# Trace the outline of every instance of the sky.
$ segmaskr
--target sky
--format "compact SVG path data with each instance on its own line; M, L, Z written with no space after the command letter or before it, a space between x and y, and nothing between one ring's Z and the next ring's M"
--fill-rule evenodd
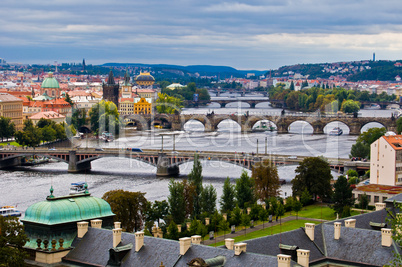
M265 0L229 1L213 0L55 0L0 0L0 57L9 62L47 64L81 62L85 58L86 64L102 64L107 62L186 65L210 65L229 66L243 70L266 70L294 64L369 60L376 53L376 60L397 60L402 58L402 5L400 0Z

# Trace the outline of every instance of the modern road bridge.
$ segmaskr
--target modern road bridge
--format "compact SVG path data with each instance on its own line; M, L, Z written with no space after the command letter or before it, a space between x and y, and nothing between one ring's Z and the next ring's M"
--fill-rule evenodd
M16 166L21 166L23 158L28 158L33 156L46 157L68 164L68 172L75 173L87 171L91 169L91 162L98 159L108 157L114 157L127 158L147 163L157 168L156 176L170 176L179 174L179 166L185 163L194 161L196 151L172 151L146 150L142 152L132 152L131 149L124 149L112 148L103 150L92 148L83 149L59 148L56 150L50 150L46 148L31 148L23 149L22 148L11 150L0 150L0 169L3 169ZM244 168L251 169L255 162L259 162L268 159L276 165L293 164L297 164L305 158L300 156L263 154L253 154L230 152L199 152L197 154L200 160L227 162ZM347 159L329 159L331 165L343 168L344 163L350 161Z

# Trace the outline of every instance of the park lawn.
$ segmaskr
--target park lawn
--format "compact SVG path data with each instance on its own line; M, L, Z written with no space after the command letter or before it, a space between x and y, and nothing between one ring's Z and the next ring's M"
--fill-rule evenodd
M326 205L316 204L312 205L311 205L301 208L303 209L297 213L299 217L320 219L330 221L336 219L336 214L333 209ZM284 217L291 216L289 215L296 216L296 212L292 211L290 214L290 212L286 212ZM353 216L361 214L361 212L352 210L351 212L351 216Z
M282 223L282 226L278 225L272 227L268 227L264 229L248 233L245 236L244 234L240 236L233 238L235 239L235 243L243 241L257 238L262 237L269 235L273 234L277 234L281 232L285 232L297 229L305 226L305 223L313 223L318 224L318 222L317 221L305 220L294 220ZM216 243L216 246L220 246L224 245L224 241L223 241ZM215 246L215 244L211 244L210 246ZM244 233L244 230L242 230L242 233Z
M22 146L18 144L18 143L14 141L11 141L7 142L0 142L0 146L5 146L9 144L13 146L21 147L19 146Z

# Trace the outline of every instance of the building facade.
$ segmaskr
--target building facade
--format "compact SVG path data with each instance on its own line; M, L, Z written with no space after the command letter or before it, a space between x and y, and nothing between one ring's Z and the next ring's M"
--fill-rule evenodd
M394 186L402 186L402 135L391 135L389 136L383 136L371 144L370 171L370 184L374 184Z
M22 130L23 126L23 114L22 116L23 108L23 100L7 93L0 93L0 116L10 118L11 120L15 125L16 130Z
M60 96L60 87L59 83L56 78L53 77L53 73L49 71L48 76L44 81L43 81L41 86L40 93L41 95L45 94L53 98L59 98Z

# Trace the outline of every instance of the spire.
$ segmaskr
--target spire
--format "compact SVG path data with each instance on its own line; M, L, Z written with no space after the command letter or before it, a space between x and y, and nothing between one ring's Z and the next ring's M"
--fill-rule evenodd
M108 78L108 80L107 84L115 84L115 83L112 70L110 70Z
M130 77L127 69L126 72L124 76L124 85L127 85L125 86L129 85L130 81Z
M54 198L53 192L54 192L53 186L51 186L50 191L51 194L50 195L48 198Z

